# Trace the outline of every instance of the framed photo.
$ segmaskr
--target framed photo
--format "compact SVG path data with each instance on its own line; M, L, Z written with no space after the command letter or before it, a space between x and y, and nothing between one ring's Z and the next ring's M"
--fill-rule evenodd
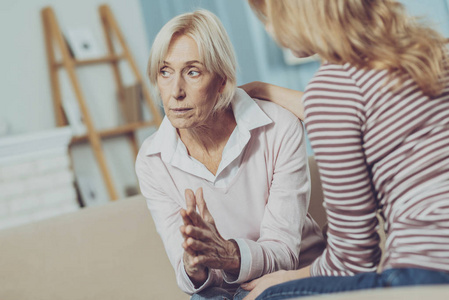
M66 30L66 38L70 48L75 58L79 60L86 59L92 59L100 57L102 54L99 48L96 40L93 35L92 31L87 28L78 28L74 29L70 29Z

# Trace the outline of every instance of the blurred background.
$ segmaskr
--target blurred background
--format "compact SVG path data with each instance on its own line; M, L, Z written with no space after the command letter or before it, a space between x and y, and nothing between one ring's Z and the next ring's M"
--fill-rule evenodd
M279 48L265 32L262 25L251 11L246 1L238 0L80 0L0 0L0 35L1 39L0 72L1 95L0 100L0 228L9 227L78 209L82 206L101 205L111 200L90 144L86 142L72 144L73 127L58 130L54 110L41 13L42 8L49 6L53 8L60 27L66 38L78 30L88 34L96 52L103 56L107 49L98 13L98 5L107 4L111 9L147 87L152 90L145 75L148 55L153 39L161 27L175 15L200 8L208 9L219 17L227 30L235 49L239 63L238 84L259 80L302 91L319 66L319 60L305 61L291 59L288 53ZM117 98L117 88L109 65L77 67L76 72L95 127L99 130L117 127L125 122ZM103 148L111 177L120 199L139 192L137 180L134 170L134 154L127 139L121 135L103 140ZM429 23L449 38L449 17L448 0L402 0L410 14L422 17L421 21ZM59 71L62 98L74 100L74 91L64 70ZM123 83L130 86L136 81L128 65L120 63ZM138 145L157 128L152 127L138 130ZM151 113L142 105L144 119L151 119ZM157 98L153 97L157 107L161 110ZM313 153L308 146L309 155Z

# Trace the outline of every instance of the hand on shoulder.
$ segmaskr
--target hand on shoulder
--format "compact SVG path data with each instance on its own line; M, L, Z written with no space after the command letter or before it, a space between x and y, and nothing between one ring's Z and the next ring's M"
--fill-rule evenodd
M240 86L247 94L253 98L270 101L275 103L283 107L288 110L294 114L302 121L304 121L304 111L302 101L303 92L298 91L263 82L259 81L254 81Z

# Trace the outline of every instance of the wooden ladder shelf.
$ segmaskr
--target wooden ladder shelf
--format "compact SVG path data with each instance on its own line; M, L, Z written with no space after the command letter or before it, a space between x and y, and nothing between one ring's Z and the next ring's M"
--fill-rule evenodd
M108 168L102 146L102 138L123 135L128 137L133 149L134 154L137 155L139 146L138 147L135 131L140 128L151 126L159 126L162 119L161 114L155 106L148 91L143 83L143 79L131 54L119 27L108 5L100 5L99 12L108 50L108 55L94 59L84 60L76 60L71 54L59 26L54 12L51 7L46 7L41 11L43 23L52 93L57 125L62 127L69 124L63 109L61 91L58 75L58 71L61 67L66 70L87 129L87 135L73 137L72 144L84 141L88 141L91 145L111 200L118 200L118 195ZM151 112L152 120L132 123L106 130L96 130L76 73L76 67L89 65L106 64L111 65L119 97L124 97L124 87L118 63L123 60L129 64L137 82L142 86L143 97ZM113 41L114 34L117 39L122 50L121 54L115 53ZM63 60L57 62L55 52L57 48Z

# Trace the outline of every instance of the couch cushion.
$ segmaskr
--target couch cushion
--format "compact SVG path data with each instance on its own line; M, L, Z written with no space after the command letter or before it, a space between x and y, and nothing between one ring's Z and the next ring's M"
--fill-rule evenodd
M77 212L16 228L0 231L0 299L144 299L190 299L177 287L173 269L169 262L144 200L141 196L109 203L99 207L87 208Z

